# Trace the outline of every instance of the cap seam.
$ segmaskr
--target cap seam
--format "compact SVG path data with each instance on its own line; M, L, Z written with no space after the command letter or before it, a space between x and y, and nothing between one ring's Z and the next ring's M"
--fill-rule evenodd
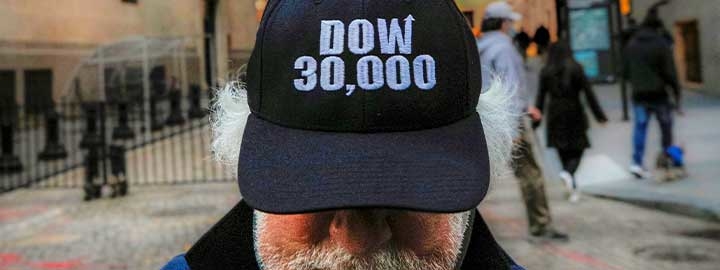
M362 112L361 119L362 123L361 125L364 129L368 129L367 112L367 92L365 91L361 91L362 95L363 102L362 103ZM368 18L366 0L363 0L361 4L362 4L362 8L364 17ZM357 74L357 69L356 72Z
M471 109L467 108L470 104L471 92L469 83L470 77L469 79L470 74L469 70L471 64L469 60L468 51L469 50L466 38L466 34L464 30L465 25L462 25L466 22L462 21L458 21L456 18L456 23L460 25L459 30L460 38L463 42L465 62L467 66L466 65L466 70L465 89L466 93L464 96L464 106L467 107L463 110L463 114L467 114ZM446 5L450 8L451 12L457 13L455 15L464 16L460 13L458 8L454 1L450 5L449 1L445 1Z
M264 72L264 67L263 60L264 58L263 49L265 42L265 35L268 28L272 26L272 18L276 9L287 1L277 0L276 4L270 7L270 10L267 11L267 18L265 18L263 27L261 26L262 31L260 39L261 45L258 49L261 51L259 52L260 58L260 73L261 73L259 81L259 86L257 91L259 91L258 96L258 106L257 111L262 111L263 104L262 99L263 101L263 83L264 79L262 75Z

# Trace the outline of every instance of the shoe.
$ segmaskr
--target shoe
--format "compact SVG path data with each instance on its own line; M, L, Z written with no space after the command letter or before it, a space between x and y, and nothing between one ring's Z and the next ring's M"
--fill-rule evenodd
M579 202L581 198L581 194L578 190L574 190L570 195L568 199L570 203L577 203Z
M629 171L638 179L648 179L652 177L651 173L647 170L639 165L634 164L629 167Z
M568 242L570 237L566 234L559 232L554 229L550 228L536 233L532 233L530 237L530 241L537 243L541 243L549 241L562 242Z
M562 180L568 192L572 192L574 191L573 184L573 179L572 175L568 172L566 171L562 171L559 175Z

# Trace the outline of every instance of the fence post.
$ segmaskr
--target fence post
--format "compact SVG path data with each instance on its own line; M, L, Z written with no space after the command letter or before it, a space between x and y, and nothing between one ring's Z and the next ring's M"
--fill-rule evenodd
M99 198L101 197L102 185L95 180L100 176L100 156L98 152L99 146L94 145L89 147L87 154L84 161L85 169L85 182L83 188L85 192L84 200L88 201Z
M150 111L151 131L155 131L163 129L164 125L163 125L162 121L158 120L159 116L158 110L157 109L158 103L161 99L162 97L160 95L153 93L150 98Z
M86 115L86 126L85 133L80 143L80 147L83 148L91 149L95 146L99 145L103 142L98 131L98 125L97 127L99 104L97 103L87 103L83 105Z
M126 153L125 148L121 145L110 145L109 156L111 168L111 172L112 176L110 180L110 184L112 191L111 197L123 196L127 195L128 190L126 158L125 153Z
M0 128L1 137L2 141L2 153L0 157L0 174L9 173L16 173L22 171L22 165L18 157L14 153L14 143L13 139L14 135L14 129L12 123L3 123Z
M128 103L126 100L122 100L117 103L118 117L118 125L113 129L112 138L115 139L132 139L135 135L133 131L129 126L129 116Z
M54 109L51 109L45 113L46 125L46 144L44 150L39 154L38 158L45 161L61 159L65 158L69 155L66 150L60 141L59 132L60 134L60 128L59 124L60 116Z
M192 84L190 87L190 91L188 97L190 106L188 112L188 118L195 119L204 117L206 114L205 110L202 109L201 102L201 91L200 86L196 84Z
M160 130L164 128L164 121L160 119L159 120L160 116L157 109L158 103L163 100L167 90L166 75L165 68L162 66L157 66L152 69L149 75L151 95L150 93L150 110L151 126L151 130L154 131Z
M169 92L170 110L169 116L166 120L166 124L169 126L174 126L184 124L185 120L182 114L181 102L182 98L182 92L178 89L174 89Z

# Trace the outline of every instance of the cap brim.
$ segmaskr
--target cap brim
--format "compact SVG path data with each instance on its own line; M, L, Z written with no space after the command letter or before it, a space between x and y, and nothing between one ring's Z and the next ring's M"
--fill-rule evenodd
M396 208L416 211L449 213L465 211L475 208L485 196L489 183L489 168L487 147L479 114L475 114L448 126L417 131L382 133L339 133L293 129L277 125L252 115L248 118L240 153L238 171L239 185L243 198L254 208L264 212L288 214L352 208Z
M513 13L510 14L509 19L514 20L512 21L517 21L521 20L523 16L521 14L513 12Z

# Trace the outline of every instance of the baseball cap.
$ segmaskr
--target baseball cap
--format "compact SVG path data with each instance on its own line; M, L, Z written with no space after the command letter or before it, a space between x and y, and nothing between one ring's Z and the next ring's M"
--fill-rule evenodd
M475 208L487 193L489 178L489 162L483 127L476 109L482 84L479 57L472 33L452 0L270 0L263 15L247 71L247 94L251 112L246 125L238 161L238 183L244 200L252 207L265 212L290 214L349 208L396 208L429 212L459 212Z
M484 18L487 19L496 18L503 19L507 19L515 21L522 19L522 15L513 11L512 7L508 3L501 1L497 1L499 2L494 2L490 4L486 7L485 12Z

